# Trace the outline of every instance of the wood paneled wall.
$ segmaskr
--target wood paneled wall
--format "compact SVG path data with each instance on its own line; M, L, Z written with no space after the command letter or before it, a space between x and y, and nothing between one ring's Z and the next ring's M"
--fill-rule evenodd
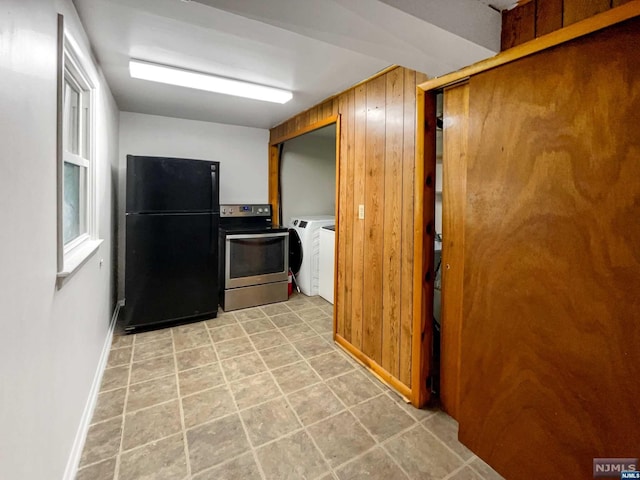
M640 441L640 301L640 137L637 130L640 120L640 63L636 62L640 35L640 19L636 18L590 35L470 77L464 245L464 282L459 419L460 440L507 478L592 478L593 458L637 458Z
M502 23L501 50L505 50L554 31L632 0L531 0L526 2L521 2L517 7L502 12Z
M423 210L416 210L416 189L423 186L415 184L416 146L416 85L427 79L424 75L401 67L396 67L337 96L293 118L271 130L271 145L276 144L298 132L305 132L336 115L340 116L337 203L337 251L335 307L336 340L381 377L406 396L414 398L418 387L412 379L412 362L416 361L413 351L415 293L414 284L415 215ZM277 202L277 192L270 188L270 202ZM364 219L358 219L359 205L364 205ZM423 386L422 401L426 397Z

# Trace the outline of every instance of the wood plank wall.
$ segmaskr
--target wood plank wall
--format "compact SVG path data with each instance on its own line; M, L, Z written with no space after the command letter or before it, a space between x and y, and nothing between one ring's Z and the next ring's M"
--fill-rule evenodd
M505 50L579 21L590 17L607 10L632 0L530 0L521 3L513 9L502 11L502 23L501 50Z
M506 478L592 478L593 458L637 458L640 441L640 301L640 174L638 126L640 122L640 63L636 62L640 35L639 17L584 37L476 75L469 79L469 126L464 245L464 290L459 408L460 440Z
M299 115L271 129L271 145L275 144L288 136L336 115L340 115L339 180L337 210L338 222L335 306L336 338L353 354L404 395L412 396L412 365L414 245L414 185L416 117L416 85L426 80L426 76L398 66ZM358 205L364 205L364 219L358 219ZM278 194L270 189L270 201L275 203Z

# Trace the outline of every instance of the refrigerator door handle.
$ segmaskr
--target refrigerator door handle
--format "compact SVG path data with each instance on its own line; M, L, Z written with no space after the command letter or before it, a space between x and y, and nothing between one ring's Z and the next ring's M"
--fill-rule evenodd
M216 211L216 205L217 201L216 196L217 176L216 167L215 165L211 165L211 207L212 211Z
M217 252L218 248L217 242L218 238L218 232L216 227L216 223L214 220L215 216L211 216L210 228L211 232L210 251L211 254L215 256Z

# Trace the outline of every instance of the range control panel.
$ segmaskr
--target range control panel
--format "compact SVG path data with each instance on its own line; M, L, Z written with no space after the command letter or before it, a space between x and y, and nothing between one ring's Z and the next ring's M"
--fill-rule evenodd
M271 217L271 204L235 204L233 205L225 204L220 206L220 217Z

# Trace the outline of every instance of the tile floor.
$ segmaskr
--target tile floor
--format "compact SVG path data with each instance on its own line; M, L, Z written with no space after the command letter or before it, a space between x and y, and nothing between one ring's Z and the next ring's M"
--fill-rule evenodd
M319 297L297 296L283 303L220 314L216 319L145 333L115 336L76 480L191 479L195 480L270 479L419 479L492 480L502 478L457 441L457 424L439 410L415 410L348 356L332 340L332 306Z

